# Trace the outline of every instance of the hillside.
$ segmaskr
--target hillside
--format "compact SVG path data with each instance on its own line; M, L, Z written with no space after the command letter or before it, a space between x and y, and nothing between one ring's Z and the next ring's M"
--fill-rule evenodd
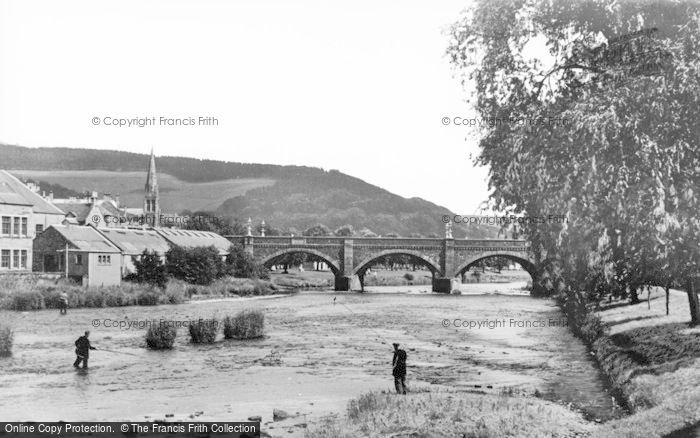
M367 228L379 234L395 233L406 236L414 234L443 236L444 228L441 218L443 214L452 214L448 209L419 198L407 199L353 177L334 170L328 171L313 167L242 163L165 156L156 158L163 210L172 212L193 211L206 211L241 219L251 217L258 221L263 218L269 224L282 230L292 228L303 230L320 222L332 229L348 223L356 229ZM19 177L61 186L76 192L95 191L121 196L122 204L129 206L141 206L148 156L129 152L60 148L27 148L18 146L0 145L0 168L9 170ZM495 238L499 232L495 226L454 227L454 237Z

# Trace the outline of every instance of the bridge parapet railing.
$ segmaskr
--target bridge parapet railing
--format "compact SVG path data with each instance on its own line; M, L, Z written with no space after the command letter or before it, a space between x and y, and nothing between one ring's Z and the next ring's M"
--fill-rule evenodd
M529 241L517 239L481 239L477 240L465 239L455 239L455 247L475 247L492 248L529 248L530 244Z

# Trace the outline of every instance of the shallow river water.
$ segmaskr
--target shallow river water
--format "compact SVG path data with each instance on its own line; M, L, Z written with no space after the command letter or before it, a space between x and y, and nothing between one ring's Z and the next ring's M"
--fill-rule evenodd
M349 399L368 391L391 389L391 342L399 342L408 354L408 386L533 394L571 406L591 419L606 420L621 414L585 346L570 333L558 308L551 300L533 299L518 292L522 284L463 285L463 296L423 293L426 287L375 288L366 293L304 292L289 296L193 302L181 305L70 310L67 316L60 316L57 311L3 312L0 316L15 327L14 356L0 360L0 412L4 421L49 420L224 420L244 420L253 415L262 416L268 432L292 436L303 433L304 425L326 415L342 413ZM186 328L180 328L173 351L150 351L145 348L145 328L119 329L113 325L164 319L181 321L230 315L244 308L264 309L266 317L266 337L251 341L218 340L214 345L191 345ZM92 351L88 372L73 370L74 340L88 328L94 345L103 350ZM282 409L293 416L288 420L272 423L272 408Z

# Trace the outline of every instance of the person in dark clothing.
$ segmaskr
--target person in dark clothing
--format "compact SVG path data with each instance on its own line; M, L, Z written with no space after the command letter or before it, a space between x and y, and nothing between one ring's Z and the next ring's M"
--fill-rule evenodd
M406 385L405 381L406 373L406 363L407 355L404 350L399 348L399 344L394 342L394 353L392 362L394 381L396 390L398 394L406 395Z
M88 369L89 350L96 350L96 348L91 345L89 339L88 339L90 332L86 331L84 335L78 338L75 342L76 349L75 351L77 356L76 360L73 365L75 368L79 368L80 363L82 362L82 369Z
M59 297L59 304L60 314L63 315L67 314L68 302L68 296L65 292L61 292L60 296Z

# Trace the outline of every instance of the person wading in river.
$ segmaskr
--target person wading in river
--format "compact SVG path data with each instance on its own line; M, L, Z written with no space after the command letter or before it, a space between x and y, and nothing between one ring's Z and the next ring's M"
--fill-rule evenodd
M61 292L61 293L59 297L59 304L60 314L65 315L63 314L67 314L68 302L68 296L66 292Z
M393 343L394 349L394 353L392 362L394 381L396 390L398 394L406 395L406 385L405 381L406 373L406 363L407 355L404 350L399 348L399 343Z
M83 363L82 369L88 369L89 350L96 350L96 348L91 345L89 339L88 339L90 332L86 330L84 336L79 337L75 342L76 349L75 351L77 356L76 360L73 365L73 366L78 369L81 362Z

